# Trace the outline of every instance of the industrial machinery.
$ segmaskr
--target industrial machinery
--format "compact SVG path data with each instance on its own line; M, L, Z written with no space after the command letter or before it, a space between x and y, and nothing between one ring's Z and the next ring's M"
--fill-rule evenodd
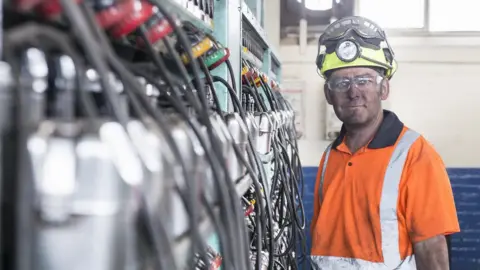
M170 0L11 0L3 3L2 61L0 65L1 113L1 164L0 261L1 269L23 270L44 269L52 270L189 269L296 269L300 261L305 259L302 170L297 149L293 110L281 93L277 74L281 65L259 33L244 36L243 58L235 62L232 51L240 51L242 44L224 46L217 38L212 25L219 3L213 0L176 1ZM251 54L261 59L262 55L269 61L267 70L262 70ZM227 90L228 105L219 96L220 88ZM240 9L251 28L252 22L247 13ZM227 76L219 76L218 69L228 70Z

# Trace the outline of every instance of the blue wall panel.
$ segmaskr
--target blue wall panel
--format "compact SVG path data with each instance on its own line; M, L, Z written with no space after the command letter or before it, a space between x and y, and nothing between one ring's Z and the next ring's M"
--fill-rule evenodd
M448 171L451 181L457 209L458 216L462 232L453 236L452 241L452 270L473 270L480 269L480 168L449 168ZM309 228L313 212L313 204L314 190L317 167L303 167L305 185L304 204L307 222L307 249L309 253L311 243ZM299 269L311 269L308 267Z

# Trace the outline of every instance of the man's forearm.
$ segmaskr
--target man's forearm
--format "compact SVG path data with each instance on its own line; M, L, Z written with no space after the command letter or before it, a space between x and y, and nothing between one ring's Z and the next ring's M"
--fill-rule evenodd
M414 247L414 251L417 269L420 270L449 270L448 250L446 241L445 236L441 235L442 236L437 236L415 244Z

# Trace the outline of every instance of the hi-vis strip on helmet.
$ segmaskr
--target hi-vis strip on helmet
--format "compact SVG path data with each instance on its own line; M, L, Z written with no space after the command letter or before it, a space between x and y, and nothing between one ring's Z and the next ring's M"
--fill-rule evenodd
M369 19L357 16L351 16L336 21L329 25L319 39L318 50L316 61L319 73L324 77L326 72L345 67L378 67L386 70L385 76L389 79L392 77L397 68L397 64L394 58L394 53L387 41L385 33L379 26Z

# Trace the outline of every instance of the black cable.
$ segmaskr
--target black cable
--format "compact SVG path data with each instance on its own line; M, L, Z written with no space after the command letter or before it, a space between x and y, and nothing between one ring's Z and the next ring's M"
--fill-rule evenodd
M226 62L227 68L229 72L229 75L232 80L232 87L235 92L239 95L242 93L238 93L237 90L236 81L234 79L235 77L233 69L231 62L227 59Z
M294 170L288 156L286 147L283 146L285 134L281 138L280 134L285 132L284 128L280 128L277 137L278 137L273 145L275 153L278 147L282 148L282 155L280 158L286 166L283 171L281 179L283 183L287 183L291 186L294 191L287 191L284 195L290 195L290 205L294 205L296 197L302 199L298 191L295 174L291 175L294 171ZM287 255L288 251L294 248L293 246L296 241L295 235L299 234L302 245L303 250L305 250L305 242L303 230L305 225L304 219L303 206L301 200L299 200L300 205L302 220L301 225L299 224L298 217L294 215L295 219L295 223L289 225L292 225L291 233L294 232L292 236L291 240L288 244L286 250L280 254L276 254L276 256L283 256ZM291 177L286 176L287 172L290 172ZM283 230L287 224L284 224L280 230ZM289 206L291 212L296 213L296 211L291 209ZM275 158L277 159L279 158L276 153ZM290 182L287 182L287 179L290 179Z
M169 130L166 120L163 115L153 109L143 92L141 86L134 76L128 71L114 53L104 34L95 22L93 13L89 7L83 3L81 5L86 15L86 21L87 21L99 40L101 49L106 55L110 66L116 71L120 78L124 83L126 91L130 98L136 100L137 97L151 117L152 116L166 140L175 158L181 167L181 171L185 180L190 178L177 145ZM187 195L182 189L178 188L179 194L182 200L185 204L186 211L190 215L189 222L189 227L192 237L192 248L191 263L194 264L193 260L195 252L195 247L203 246L203 241L198 230L197 223L198 219L197 216L196 205L193 199L197 189L195 181L185 181L186 189L190 194ZM200 256L204 258L206 256L200 247Z
M217 113L221 116L224 121L224 119L223 114L220 102L216 93L216 91L212 78L208 69L208 68L203 61L203 59L198 59L198 61L199 65L205 76L206 81L211 90L212 95L214 100Z
M69 56L72 60L76 69L76 73L77 93L83 113L91 120L98 116L98 111L96 108L91 96L86 93L83 89L82 86L85 80L85 70L81 56L73 49L74 47L69 37L65 34L54 28L33 23L26 23L8 30L4 34L5 38L4 51L4 56L8 58L16 55L15 51L20 48L23 48L25 43L31 44L33 46L47 50L57 49L62 53Z
M217 229L219 236L221 252L223 254L225 263L233 262L235 258L235 251L231 250L233 246L227 244L228 240L224 234L228 233L232 236L230 227L226 230L221 226L220 221L213 213L212 205L210 205L205 197L205 194L202 192L201 198L204 205L207 209L207 213ZM156 65L162 72L164 79L171 88L175 90L177 89L173 84L170 78L165 78L169 75L166 66L160 56L156 53L148 39L146 34L146 30L143 25L139 30L139 34L144 41L152 59ZM184 119L194 131L201 142L203 148L209 150L206 144L202 139L200 133L196 128L196 126L192 124L185 107L178 101L179 96L177 91L173 91L173 97L167 95L165 96L171 98L170 100L175 109L184 117ZM183 70L182 75L187 77L188 75L183 65L179 65L180 70ZM196 104L196 100L193 100L193 97L189 96L191 104L193 102L198 111L200 106ZM165 42L166 46L170 48L170 52L173 53L172 46L166 39ZM221 209L228 209L227 204L223 204ZM178 57L177 61L181 61L178 55L174 54L173 57ZM217 170L211 162L212 170ZM229 226L229 220L227 219L225 223ZM145 74L137 73L145 78ZM152 83L152 77L147 80ZM193 90L193 85L187 84L192 88L191 91ZM217 181L216 187L219 186ZM228 214L221 216L228 216ZM222 202L225 202L223 198ZM222 192L221 194L226 194Z
M143 207L139 209L138 217L140 225L141 233L145 233L148 237L148 241L149 239L152 243L151 244L156 252L155 261L157 267L161 267L159 269L177 269L174 259L173 252L171 248L171 244L169 242L167 230L165 228L160 222L154 222L150 214L150 213L146 210L150 208L145 197L142 197L142 203Z
M272 220L273 216L271 210L270 197L265 193L266 208L267 218L267 222L269 230L269 236L268 240L269 244L269 268L273 267L273 254L274 250L273 235L273 224ZM233 102L234 106L236 106L239 111L240 115L242 119L246 119L246 114L242 107L240 102L233 88L229 85L227 81L222 78L217 76L213 76L213 80L220 82L225 85L229 92L231 98ZM259 170L264 172L263 167L259 161L259 157L256 154L250 136L248 136L249 145L257 164ZM267 178L263 174L261 178L264 190L267 190L267 183L265 182ZM261 201L262 195L259 188L258 196L260 202ZM249 166L246 161L240 160L248 169ZM252 170L251 174L253 175L255 174L252 169L249 170ZM260 253L257 249L257 255ZM259 262L258 259L257 257L257 262ZM259 226L259 224L256 225Z
M214 186L218 188L217 193L219 195L220 209L223 217L227 217L227 219L224 219L228 228L227 233L232 232L231 225L232 218L230 216L228 209L228 199L225 197L227 193L226 188L224 184L219 175L219 171L218 166L213 160L210 154L206 153L207 159L212 167L214 177L212 178L218 183ZM202 137L198 128L192 121L188 115L186 109L178 100L178 96L174 94L170 95L165 96L171 101L172 105L179 114L184 117L187 123L192 129L197 136L200 143L207 153L211 153L208 149L208 147L205 141ZM158 88L162 89L160 85L155 81L153 77L143 72L139 69L132 68L132 72L136 73L136 74L145 78L149 83ZM226 263L230 261L231 256L235 256L235 253L229 249L230 245L225 244L231 241L227 240L224 240L220 237L220 242L225 250L224 256Z
M254 99L257 110L257 111L262 112L267 112L268 110L265 104L261 98L259 96L258 92L257 92L250 87L245 85L243 86L242 87L242 92L245 92L250 94Z
M102 92L105 96L110 110L115 118L124 128L128 120L127 114L123 111L119 105L120 103L118 95L116 94L108 80L108 65L105 63L105 59L93 35L89 29L89 27L77 4L71 0L60 0L61 5L66 16L71 22L71 28L75 36L78 36L77 41L81 44L84 49L84 53L89 61L99 74L99 79L103 90Z
M2 257L2 268L28 269L32 267L31 249L35 244L32 238L32 219L31 198L33 183L29 182L30 178L28 164L25 160L30 160L25 150L26 141L32 127L28 123L28 117L24 109L29 106L25 102L25 90L20 88L20 64L17 59L21 50L31 47L36 47L48 51L56 51L69 56L73 61L77 73L76 82L80 104L80 108L90 120L97 115L91 98L79 87L83 80L81 57L74 50L69 38L58 30L48 27L31 23L9 29L4 34L4 60L10 64L14 81L12 101L17 105L13 107L13 114L14 118L2 135L9 145L2 150L8 153L9 162L2 164L8 168L1 177L8 176L9 180L17 179L14 184L10 181L2 183L4 191L2 198L4 202L2 209L2 230L4 234L2 238L2 249L11 253L4 253L8 258Z
M268 108L267 108L265 103L258 92L257 88L255 87L255 83L252 76L247 74L248 75L244 75L246 80L247 84L242 86L242 91L246 92L245 91L250 93L254 99L257 106L262 107L257 109L260 110L258 111L264 112L268 111Z
M227 178L227 182L231 198L237 198L238 196L234 188L233 183L230 178L228 172L225 161L222 159L220 159L221 164ZM244 219L243 214L239 211L235 213L237 216L237 220L236 225L238 226L237 231L241 232L241 235L238 237L245 239L245 235L244 226L242 226L243 220ZM243 265L249 265L246 250L247 246L245 241L240 240L241 247L240 249L242 252L240 257L245 258L243 263L242 267L245 267ZM221 156L221 152L217 145L213 144L213 149L217 154L217 156ZM233 203L235 208L241 208L237 199L233 199ZM238 155L239 149L235 144L231 144L236 154ZM203 70L207 71L204 75L208 78L210 76L208 70L204 66ZM209 87L212 87L212 95L216 95L215 89L212 83ZM212 131L208 127L209 123L208 120L205 124L207 125L207 131ZM205 64L199 61L198 63L201 67Z
M251 75L246 75L247 85L250 89L255 89L251 91L253 95L254 92L255 94L261 102L262 106L262 107L264 111L269 111L269 109L267 108L265 103L258 91L259 86L258 88L253 77L253 74L249 74ZM250 70L252 69L251 65L249 65L247 61L243 60L243 64L249 68ZM270 108L270 109L274 109L271 105L269 102ZM259 78L261 82L263 82L263 78ZM260 76L259 73L258 76Z
M257 242L256 244L257 248L256 259L257 263L256 266L259 270L261 260L262 240L262 234L263 230L260 226L261 222L261 218L263 206L261 206L261 199L262 195L260 186L256 179L252 179L256 190L259 202L260 207L255 207L256 228L255 226L256 232ZM222 78L217 76L213 76L213 80L212 79L209 74L206 74L207 77L210 77L210 83L213 87L213 81L222 82L228 90L230 94L235 107L239 110L241 118L245 119L246 116L236 95L237 94L233 92L232 96L232 91L234 91L229 84ZM250 166L243 158L236 147L236 145L232 145L235 149L237 156L246 167ZM250 173L252 178L257 176L253 173Z
M273 93L269 87L261 79L261 86L264 90L269 102L271 107L274 111L278 111L279 105L279 100ZM289 231L297 231L303 236L303 231L302 227L304 227L304 221L301 226L297 223L299 223L297 216L295 215L296 211L289 206L290 211L294 215L295 225L290 222L281 225L281 231L290 225L294 227ZM298 188L292 184L293 188L288 192L284 195L289 195L293 197L288 201L290 201L289 205L293 205L296 197L300 197L299 202L300 200L301 219L304 220L303 205L300 194L298 194ZM288 251L292 249L296 241L293 235L292 241L288 244L287 248L287 252L283 252L283 254L276 254L279 255L286 255ZM281 158L283 162L289 164L290 176L294 171L290 161L283 157ZM280 210L283 211L283 195L280 199ZM274 165L277 167L278 163L278 154ZM283 174L283 182L285 182L287 177ZM278 177L277 171L275 168L275 176ZM272 187L272 196L274 192L274 187ZM281 232L276 238L278 240L279 236L281 236ZM277 179L273 179L273 181L277 182ZM303 237L300 238L304 241ZM302 195L303 193L303 188L302 189ZM304 177L301 175L302 179ZM303 186L303 181L301 185ZM284 187L283 189L285 191Z
M208 106L206 98L206 94L203 85L201 84L200 77L201 72L191 50L188 50L191 46L186 35L173 18L165 9L158 0L149 0L152 4L156 6L165 17L174 30L177 35L177 40L184 48L190 61L193 75L196 82L200 100L205 110L200 112L207 130L208 136L212 142L215 137L213 133L213 129L207 111ZM247 257L245 253L246 247L246 243L244 243L245 226L242 226L243 220L242 209L238 199L236 201L237 196L233 182L229 176L225 160L221 159L217 159L220 163L225 173L224 177L227 177L226 185L227 183L228 193L232 197L233 212L236 216L237 220L238 243L240 247L241 255L244 259L242 261L241 269L247 269L248 265ZM217 157L221 157L221 150L218 145L213 143L212 148Z
M155 56L155 51L154 53L153 48L149 47L149 43L148 40L145 40L145 33L141 33L144 31L140 29L140 34L144 36L145 43L147 43L147 47L154 56L153 57L158 67L162 70L164 74L167 73L166 68L164 64L162 64L162 60L158 57ZM212 164L214 161L214 155L210 153L209 148L205 142L204 143L200 137L199 139L202 143L202 145L207 152L207 157L209 157L209 160ZM174 60L180 68L184 66L180 63L180 57L174 57ZM225 214L227 218L227 220L231 220L233 219L228 219L229 215L229 214L228 210ZM200 131L196 130L194 130L197 134L197 136L200 136ZM216 179L219 181L220 177L217 175ZM177 52L171 51L171 53L175 55L176 53ZM231 256L236 259L239 256ZM188 78L184 78L185 81L188 81ZM232 251L232 254L236 254L236 252ZM184 77L186 76L186 73L183 73ZM213 142L211 142L215 145L217 143ZM194 129L196 127L190 126ZM226 210L228 208L221 208ZM171 83L167 81L168 85L169 84ZM232 234L231 237L235 237ZM200 110L202 109L198 109L196 110ZM209 119L206 120L209 121ZM211 139L213 139L212 136ZM222 159L222 157L219 158ZM232 230L235 231L237 230Z
M292 225L292 231L296 231L298 226L300 228L304 225L299 225L298 216L294 213L296 213L295 204L295 198L297 193L290 189L295 189L295 175L291 173L292 171L289 166L288 157L286 150L280 142L277 139L273 146L276 153L277 151L278 144L281 149L282 156L280 158L285 166L283 168L281 175L284 191L285 192L283 196L287 196L288 205L287 205L290 212L293 217L293 221L288 224L284 224L281 228L279 235L277 235L278 238L281 234L281 230L282 231L288 226ZM295 241L293 237L287 247L285 251L279 254L276 254L276 256L285 256L290 250L294 248ZM290 172L290 177L287 177L288 172ZM302 212L302 218L304 215Z

